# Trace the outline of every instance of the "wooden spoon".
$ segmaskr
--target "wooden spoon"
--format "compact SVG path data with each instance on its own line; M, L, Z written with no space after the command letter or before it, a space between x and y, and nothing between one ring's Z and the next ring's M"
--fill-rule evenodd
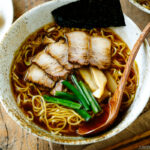
M135 44L132 50L127 63L126 64L125 69L123 73L122 77L118 86L113 96L109 101L107 105L103 108L103 112L99 117L95 117L92 119L87 123L85 123L79 127L78 131L77 131L79 135L89 135L97 133L109 127L115 120L118 114L122 100L123 93L125 88L125 84L127 80L130 73L130 71L136 56L138 52L141 45L150 31L150 23L148 23L148 24L145 28L141 34L139 38Z

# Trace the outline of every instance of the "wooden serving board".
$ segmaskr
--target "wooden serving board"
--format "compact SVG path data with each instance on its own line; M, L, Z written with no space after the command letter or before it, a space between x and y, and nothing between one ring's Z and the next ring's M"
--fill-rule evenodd
M134 136L145 131L150 130L150 102L149 102L143 112L137 120L125 130L119 134L112 138L106 141L93 144L89 145L79 146L69 146L56 144L42 140L33 135L28 133L19 127L7 114L2 106L0 104L0 150L73 150L99 150L107 147L108 146L112 145ZM129 3L128 0L121 0L122 8L123 8L123 12L128 16L142 29L144 28L146 24L150 21L150 15L147 14L141 11L134 6ZM47 1L49 0L13 0L14 8L14 21L21 15L28 10L36 6L37 5ZM150 36L148 39L150 43Z

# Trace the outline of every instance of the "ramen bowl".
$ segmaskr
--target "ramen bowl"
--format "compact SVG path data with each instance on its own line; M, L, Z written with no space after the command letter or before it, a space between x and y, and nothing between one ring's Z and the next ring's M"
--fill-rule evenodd
M130 2L131 3L138 8L143 11L149 14L150 14L150 10L148 10L148 9L144 7L140 4L134 0L129 0Z
M33 134L45 140L50 141L61 144L74 145L88 144L103 141L117 134L126 128L137 118L144 108L148 101L149 97L150 90L149 86L150 78L150 57L149 46L146 40L141 47L136 59L139 71L139 83L138 88L136 92L135 98L132 104L127 111L123 117L122 121L118 125L107 131L91 137L85 137L77 136L79 137L68 136L54 135L47 131L41 128L34 123L29 121L26 116L25 116L17 105L12 92L10 81L10 71L13 59L16 51L21 45L24 40L32 33L43 26L49 23L54 21L50 12L56 8L69 3L73 0L54 0L49 2L45 3L34 8L23 15L13 24L3 39L0 45L0 99L3 106L12 119L24 129L28 132ZM130 49L132 49L134 44L138 38L141 32L139 28L137 27L135 23L126 16L125 16L126 27L111 28L126 42Z

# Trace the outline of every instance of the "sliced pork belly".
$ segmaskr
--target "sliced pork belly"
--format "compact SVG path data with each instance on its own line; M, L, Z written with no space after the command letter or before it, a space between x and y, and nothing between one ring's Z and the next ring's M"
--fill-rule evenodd
M79 31L76 31L68 33L66 35L68 39L68 46L69 44L68 55L69 61L72 63L76 63L80 65L88 65L89 63L88 44L89 46L89 37L85 32Z
M82 67L80 66L82 65L77 64L73 64L73 68L77 69Z
M61 80L57 82L55 86L50 93L51 93L54 97L57 91L62 91L63 90L63 86L62 81L64 80Z
M46 48L46 52L56 59L59 63L67 69L69 70L74 68L73 67L73 66L70 62L69 64L68 57L68 45L66 43L56 42L57 43L49 44Z
M48 74L52 77L53 80L57 80L59 78L65 79L67 77L68 73L68 71L61 66L57 61L56 59L52 57L43 50L44 51L42 51L35 56L32 61L33 62L35 63L41 68Z
M90 54L90 64L94 66L96 66L100 69L106 69L110 67L111 61L111 41L109 39L100 37L90 37L89 49L90 53L89 56Z
M53 88L53 87L55 83L51 78L49 78L47 74L41 69L37 66L33 64L33 65L30 66L27 71L25 78L25 80L27 80L37 84L42 85L49 88Z

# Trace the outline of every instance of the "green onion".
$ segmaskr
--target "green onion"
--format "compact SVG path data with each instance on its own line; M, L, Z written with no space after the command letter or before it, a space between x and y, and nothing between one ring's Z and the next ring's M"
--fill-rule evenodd
M100 112L101 110L101 108L97 101L94 97L92 93L88 87L87 89L88 91L96 105L99 110Z
M68 99L73 100L78 100L78 98L74 95L66 92L56 91L55 96Z
M84 98L80 92L70 83L67 81L65 80L61 83L64 85L74 93L83 105L85 108L85 110L90 110L90 109Z
M87 104L90 105L88 98L87 98L79 84L74 74L73 76L72 74L71 78L74 84L75 84L77 88L84 98Z
M100 110L100 106L99 105L93 96L92 97L90 92L92 91L87 90L86 86L85 85L81 80L79 83L82 88L82 89L87 97L91 105L91 107L93 111L95 114L99 112Z
M91 116L87 113L88 112L83 109L76 110L75 108L75 110L85 121L89 121L91 118Z
M100 112L101 110L101 108L97 101L94 97L89 87L83 83L86 88L88 91L90 95L95 103L95 104L99 110ZM81 80L81 82L82 82L82 81Z
M78 103L73 102L69 100L62 99L53 97L46 95L43 96L43 97L45 101L52 103L60 104L61 105L71 108L76 109L80 109L82 105Z

